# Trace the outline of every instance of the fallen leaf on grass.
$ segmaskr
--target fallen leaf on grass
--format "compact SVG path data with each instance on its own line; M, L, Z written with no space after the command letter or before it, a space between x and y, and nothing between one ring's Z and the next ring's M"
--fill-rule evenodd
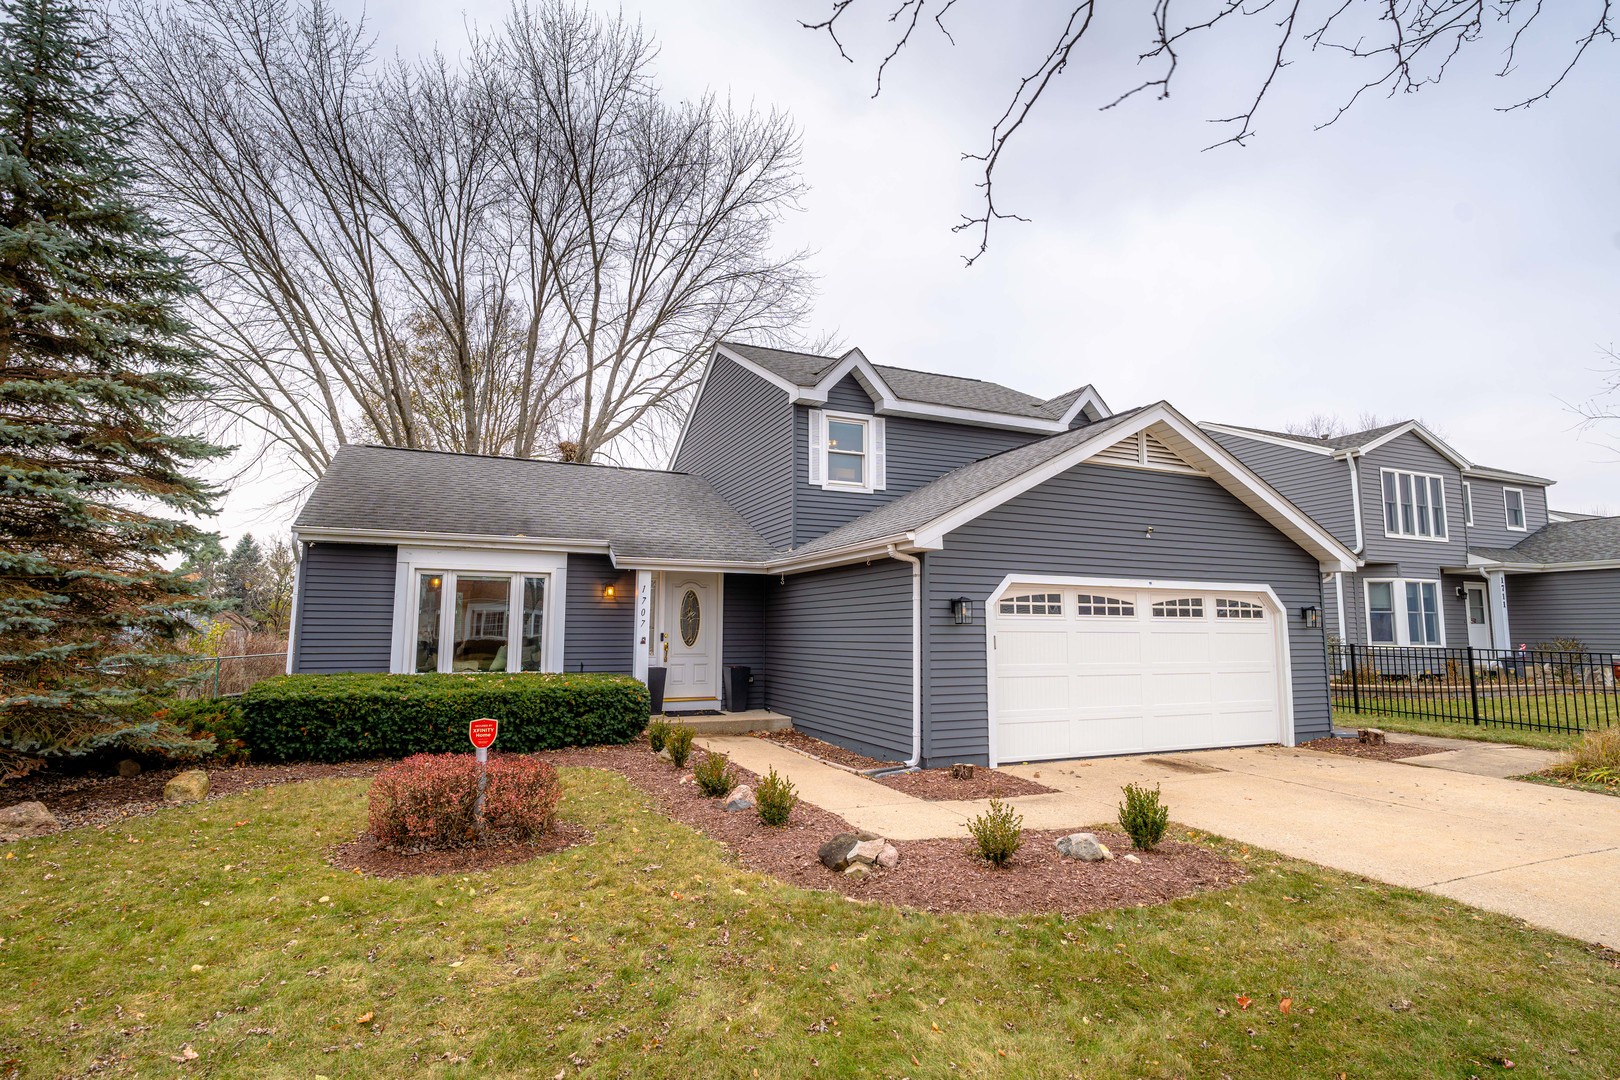
M1252 999L1243 995L1237 995L1235 999L1240 1009L1247 1009L1252 1002Z
M1286 1015L1291 1013L1292 1003L1292 998L1286 997L1279 1002L1279 1008L1280 1012Z
M173 1061L180 1063L190 1062L197 1059L199 1055L188 1042L182 1046L179 1053L171 1056Z
M368 1011L356 1018L356 1024L369 1024L374 1018L374 1011Z

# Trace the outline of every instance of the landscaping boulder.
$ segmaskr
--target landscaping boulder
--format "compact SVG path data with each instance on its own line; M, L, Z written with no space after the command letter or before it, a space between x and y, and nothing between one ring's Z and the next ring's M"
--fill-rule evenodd
M123 759L118 762L117 770L120 777L129 778L136 776L142 771L142 767L140 763L132 759Z
M864 857L860 861L868 865L874 862L884 843L881 837L868 831L839 833L821 845L817 855L824 866L836 871L843 871L854 860L857 847L869 845L861 850ZM869 846L874 842L878 845L874 848Z
M857 880L861 880L870 876L873 872L870 866L866 864L858 862L852 862L841 872L847 877Z
M1368 745L1385 745L1387 736L1383 730L1369 727L1358 729L1358 739L1360 743Z
M209 789L209 782L207 774L204 770L194 769L177 774L165 784L163 795L166 802L180 804L200 802L207 796Z
M739 785L730 793L724 804L724 810L729 811L741 811L754 809L756 805L756 800L752 789L747 785Z
M885 844L879 853L876 860L878 866L884 869L893 869L899 862L899 851L893 844Z
M1142 860L1138 856L1133 853L1128 853L1122 857L1123 861L1134 864L1140 864Z
M1098 841L1093 834L1081 832L1067 835L1058 839L1056 843L1057 850L1064 856L1090 862L1110 860L1114 857L1107 847Z
M0 809L0 842L8 842L42 836L58 831L61 826L53 814L40 802L31 801L16 804Z

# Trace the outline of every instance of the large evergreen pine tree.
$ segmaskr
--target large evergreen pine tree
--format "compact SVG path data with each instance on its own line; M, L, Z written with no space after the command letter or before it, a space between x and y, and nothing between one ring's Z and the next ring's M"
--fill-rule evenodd
M163 250L163 232L133 197L135 169L126 148L131 119L109 114L106 82L87 14L62 0L0 0L0 780L48 758L122 746L161 746L177 737L139 715L138 697L163 688L165 652L206 606L178 571L165 571L160 560L189 551L202 535L178 516L212 512L213 490L186 470L224 451L185 433L173 410L205 389L195 376L204 357L188 343L180 306L190 287L183 264Z

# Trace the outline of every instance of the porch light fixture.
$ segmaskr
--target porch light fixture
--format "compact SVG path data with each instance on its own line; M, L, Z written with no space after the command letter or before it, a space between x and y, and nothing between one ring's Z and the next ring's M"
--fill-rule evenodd
M614 584L607 584L603 590L603 598L607 600L613 600L616 594L616 590Z
M1322 619L1320 607L1315 606L1306 606L1301 608L1300 613L1308 629L1319 629L1322 625Z
M951 611L954 623L958 625L971 625L973 621L973 600L968 597L958 597L950 600Z
M1466 599L1467 590L1466 586L1458 585L1455 590L1455 596L1459 599Z

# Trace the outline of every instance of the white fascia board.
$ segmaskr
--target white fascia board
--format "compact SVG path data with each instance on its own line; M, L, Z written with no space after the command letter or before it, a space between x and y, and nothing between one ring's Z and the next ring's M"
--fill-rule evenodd
M931 545L920 543L912 532L894 534L804 556L789 556L766 563L764 572L770 574L796 573L888 557L890 548L912 553L939 549L940 544Z
M968 425L1053 434L1068 430L1066 422L913 401L899 397L858 349L853 349L812 388L800 390L794 401L799 404L816 405L825 404L833 386L850 374L855 375L874 402L874 411L876 415L952 421ZM1101 408L1106 409L1099 398L1094 398Z
M618 569L635 570L690 570L694 571L761 574L768 572L762 563L713 560L622 557L610 552L614 567Z
M1471 462L1417 421L1410 421L1373 441L1356 448L1363 454L1367 454L1397 438L1409 433L1414 434L1427 443L1450 462L1461 470L1468 471L1474 468Z
M1461 470L1465 478L1475 478L1499 481L1504 481L1510 484L1519 483L1532 486L1553 486L1557 481L1536 476L1486 468L1470 467Z
M1496 563L1488 565L1490 569L1523 574L1554 573L1620 569L1620 559L1607 559L1578 562L1552 563Z
M1113 411L1089 383L1082 390L1076 400L1057 422L1066 431L1088 404L1095 407L1101 419L1108 419L1113 415Z
M1152 426L1161 426L1172 450L1193 459L1215 480L1286 535L1317 556L1323 572L1353 572L1361 565L1358 557L1167 402L1160 402L1078 444L1074 448L915 530L919 545L941 547L945 535L1022 493L1050 480L1127 437Z
M801 392L801 388L791 381L727 348L722 343L715 346L716 355L726 357L761 378L791 395L796 396Z
M332 542L387 544L438 547L474 548L572 553L611 554L610 545L605 541L414 531L398 531L344 528L294 527L294 539L305 543Z
M1223 424L1207 422L1199 425L1203 430L1218 432L1258 442L1265 443L1325 456L1337 456L1336 452L1331 448L1285 437L1252 431Z

